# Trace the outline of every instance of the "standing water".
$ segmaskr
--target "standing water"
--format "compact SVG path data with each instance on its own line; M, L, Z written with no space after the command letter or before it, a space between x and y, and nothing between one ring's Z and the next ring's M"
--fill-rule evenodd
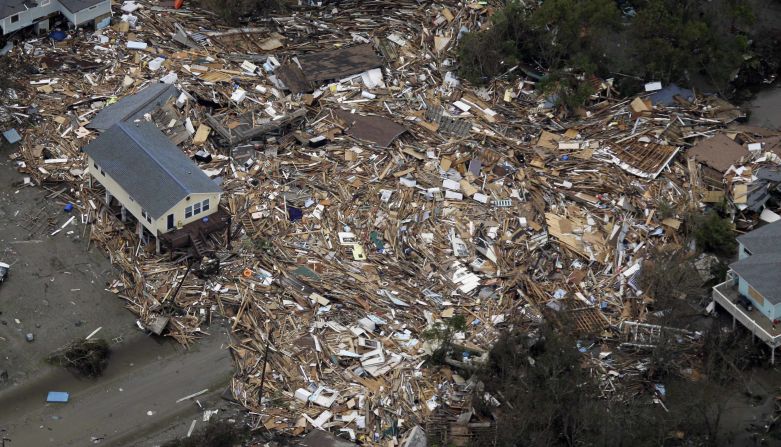
M781 129L781 88L777 87L760 91L753 100L748 103L747 106L751 112L749 119L748 124L767 128L775 130Z

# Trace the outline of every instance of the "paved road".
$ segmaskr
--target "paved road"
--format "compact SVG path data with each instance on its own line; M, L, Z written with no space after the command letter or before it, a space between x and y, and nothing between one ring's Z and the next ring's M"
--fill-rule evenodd
M140 334L116 348L105 375L97 380L81 380L62 370L54 371L25 384L7 389L0 393L0 427L7 429L11 447L80 446L96 445L115 447L137 445L137 439L149 439L151 433L164 430L173 425L200 418L201 411L193 400L176 403L178 399L205 389L211 390L196 399L214 401L216 396L224 390L232 373L232 362L227 348L228 336L225 330L212 327L212 335L185 352L173 343L157 341ZM46 404L45 399L48 391L66 391L71 393L69 402L65 404Z

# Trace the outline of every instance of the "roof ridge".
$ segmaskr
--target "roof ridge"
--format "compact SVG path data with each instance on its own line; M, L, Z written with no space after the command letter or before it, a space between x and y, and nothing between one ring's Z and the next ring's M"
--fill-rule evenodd
M132 109L121 118L118 122L126 122L133 115L150 104L158 99L162 96L162 93L166 91L170 85L160 82L156 83L151 83L135 94L136 96L145 92L149 89L157 88L161 85L165 86L157 92L151 92L150 98L140 104L139 106Z
M150 159L168 175L183 191L189 195L190 193L189 189L181 182L177 176L163 165L152 152L146 149L142 143L130 132L125 128L132 125L126 121L116 123L123 131L144 153L148 155ZM153 124L147 122L141 123L152 127L156 131L172 145L173 145L161 131ZM136 127L140 127L137 124Z

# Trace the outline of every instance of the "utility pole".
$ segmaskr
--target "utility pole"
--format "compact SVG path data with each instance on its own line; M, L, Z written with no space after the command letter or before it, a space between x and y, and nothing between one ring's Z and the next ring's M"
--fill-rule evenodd
M227 248L228 250L232 250L232 242L231 244L232 238L232 215L228 213L228 219L227 244Z
M268 332L266 345L264 355L261 375L261 382L259 390L258 401L259 405L262 405L262 399L263 393L266 374L265 375L270 346L273 340L273 330L270 329Z
M190 272L195 261L194 259L189 259L187 269L184 274L183 277L176 288L172 295L170 299L173 302L178 293L186 278Z

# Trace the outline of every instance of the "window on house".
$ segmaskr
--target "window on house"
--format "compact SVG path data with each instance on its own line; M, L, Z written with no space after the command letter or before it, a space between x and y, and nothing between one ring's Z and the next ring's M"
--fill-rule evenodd
M52 0L39 0L38 5L40 7L44 7L49 5L51 1Z
M102 168L100 169L101 175L105 176L105 173L103 169Z
M201 204L202 203L198 202L193 205L193 213L196 215L201 213Z
M764 298L757 290L750 286L749 285L748 290L749 294L754 301L760 306L764 305Z
M142 217L147 220L147 222L151 223L151 216L144 210L142 210Z
M134 202L134 200L132 196L128 196L130 201L130 202ZM145 213L145 211L142 211L142 213Z
M19 22L20 16L19 18L19 14L14 14L16 15L11 16L11 23L15 23Z
M189 218L192 217L193 213L193 208L192 206L188 206L185 210L185 218Z
M209 210L209 199L207 199L202 202L202 209L204 212L208 210Z
M97 169L98 169L98 166L96 162L94 160L93 162L93 166Z

